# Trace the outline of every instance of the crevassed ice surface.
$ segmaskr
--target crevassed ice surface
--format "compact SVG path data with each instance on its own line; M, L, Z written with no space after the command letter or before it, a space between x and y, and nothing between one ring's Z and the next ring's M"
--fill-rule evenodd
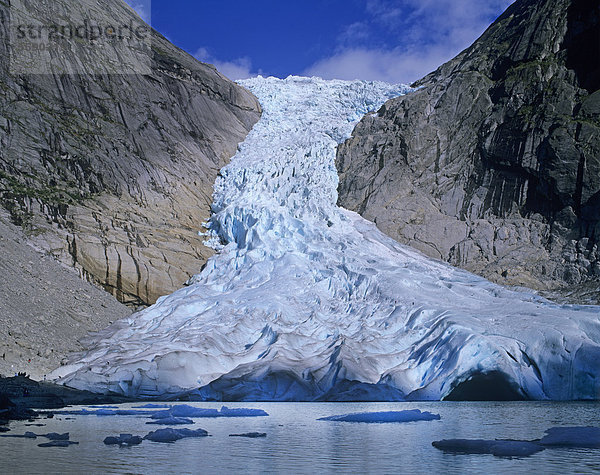
M193 389L196 397L231 400L438 399L461 392L475 394L479 391L537 399L598 399L600 388L600 308L556 305L529 293L509 291L471 274L427 258L385 236L375 226L358 215L336 206L338 179L334 163L336 146L350 135L356 122L366 113L376 110L388 98L410 92L409 87L357 81L349 82L291 77L284 80L261 77L241 82L259 98L265 112L215 184L213 214L209 226L212 244L220 251L187 287L159 300L153 307L118 322L90 339L88 351L56 373L66 385L101 392L111 391L138 396L162 395Z

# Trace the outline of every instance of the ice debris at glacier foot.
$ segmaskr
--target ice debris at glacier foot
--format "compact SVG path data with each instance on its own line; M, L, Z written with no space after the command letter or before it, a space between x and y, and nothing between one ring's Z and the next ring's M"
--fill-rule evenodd
M336 145L350 135L356 122L365 114L376 111L387 99L410 91L407 87L360 81L346 82L294 77L284 79L258 78L242 81L260 100L264 114L215 183L213 214L209 223L209 240L220 252L208 261L203 271L189 281L189 286L159 300L154 306L116 323L93 338L87 351L54 374L64 384L78 388L144 397L176 394L196 388L196 396L209 400L334 400L365 400L387 398L412 400L453 399L598 399L600 391L600 308L555 305L531 293L507 290L471 274L430 259L390 239L359 215L337 207Z
M204 408L199 408L183 404L181 405L176 405L165 411L158 411L152 414L152 419L159 419L173 417L210 418L214 418L225 417L229 418L244 417L262 417L270 415L262 409L244 408L229 408L226 406L222 406L220 410Z
M184 404L174 405L150 405L140 406L136 409L102 409L90 410L85 408L76 410L66 410L54 411L55 414L72 415L120 416L145 416L154 419L195 418L230 418L253 417L262 417L270 415L262 409L248 408L229 408L223 405L220 409L200 408ZM160 409L165 408L165 410L139 410L142 409L154 409Z
M594 427L555 427L546 430L544 437L539 440L530 441L516 440L504 440L500 439L492 440L470 439L450 439L435 441L431 445L441 450L448 452L471 454L489 454L500 457L507 456L529 456L549 448L571 448L596 449L600 448L600 428Z
M352 422L359 423L397 423L423 421L427 421L440 420L440 415L426 411L422 412L417 409L412 410L356 413L330 416L317 419L324 421Z

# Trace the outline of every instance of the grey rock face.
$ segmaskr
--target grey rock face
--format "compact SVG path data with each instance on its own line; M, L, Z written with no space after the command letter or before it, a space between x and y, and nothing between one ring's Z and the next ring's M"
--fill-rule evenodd
M37 246L78 269L82 276L105 287L123 302L135 305L153 303L158 297L176 290L192 275L199 272L212 251L204 246L198 232L210 214L213 184L219 169L227 163L260 115L260 106L249 92L226 79L210 65L200 63L155 32L149 32L150 51L122 54L123 47L104 42L102 53L78 39L67 44L75 53L60 53L49 64L51 74L14 74L14 64L9 61L13 25L10 20L16 2L0 1L0 152L0 200ZM117 25L142 22L122 0L93 0L44 2L21 0L33 18L47 22L58 17L77 25L90 18L99 23ZM138 74L114 74L127 67Z
M0 282L0 374L10 376L22 371L39 380L60 365L67 355L84 349L82 342L93 331L99 331L118 319L129 316L132 311L101 289L80 279L74 270L58 263L54 258L44 255L27 244L25 237L19 228L11 224L7 214L4 210L0 215L0 272L3 277Z
M581 298L576 289L587 292L587 301L600 301L595 283L600 276L600 253L598 247L600 227L600 4L590 0L518 0L468 49L420 81L416 92L387 102L377 114L366 116L338 152L337 165L340 176L339 205L359 212L393 238L416 247L428 255L452 263L505 285L521 285L545 291L567 290L574 299Z

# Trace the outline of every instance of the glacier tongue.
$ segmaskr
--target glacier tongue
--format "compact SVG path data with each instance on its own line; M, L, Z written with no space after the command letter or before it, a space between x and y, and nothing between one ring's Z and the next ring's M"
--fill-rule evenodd
M338 178L334 163L336 146L350 135L357 121L389 98L409 92L410 87L358 81L350 82L291 77L284 80L260 77L241 82L259 98L265 112L215 185L213 212L209 225L209 242L220 251L186 287L159 300L154 306L118 322L90 339L87 351L54 374L63 384L103 392L110 391L136 396L155 396L195 389L198 397L235 400L339 400L477 398L483 394L540 399L598 399L600 391L600 308L594 307L559 306L529 293L509 291L471 274L430 259L390 239L358 215L336 206Z

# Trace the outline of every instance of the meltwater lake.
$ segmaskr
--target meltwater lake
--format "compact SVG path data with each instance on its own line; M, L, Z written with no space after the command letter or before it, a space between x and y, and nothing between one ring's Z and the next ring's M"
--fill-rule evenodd
M130 447L108 446L103 443L105 437L128 433L141 436L164 426L148 425L149 416L112 416L56 414L53 419L37 419L34 424L46 424L40 428L29 422L12 422L9 434L70 432L70 440L80 443L64 448L42 448L37 446L47 439L0 438L1 473L190 473L213 474L236 473L429 473L592 473L600 471L600 449L548 449L528 457L498 457L491 455L445 453L431 446L432 441L451 438L488 439L502 438L521 439L540 439L546 429L558 426L600 426L600 403L571 402L567 403L545 402L429 402L425 403L225 403L228 408L259 408L269 413L269 417L193 418L194 425L176 426L209 431L210 437L183 439L170 444L145 440L139 445ZM440 414L440 420L399 423L362 423L319 421L320 417L359 412L400 411L415 408ZM228 436L248 432L264 432L266 437L253 439ZM221 408L222 403L185 403L200 408ZM122 409L130 409L141 404L118 405ZM78 410L84 408L72 407L67 410Z

